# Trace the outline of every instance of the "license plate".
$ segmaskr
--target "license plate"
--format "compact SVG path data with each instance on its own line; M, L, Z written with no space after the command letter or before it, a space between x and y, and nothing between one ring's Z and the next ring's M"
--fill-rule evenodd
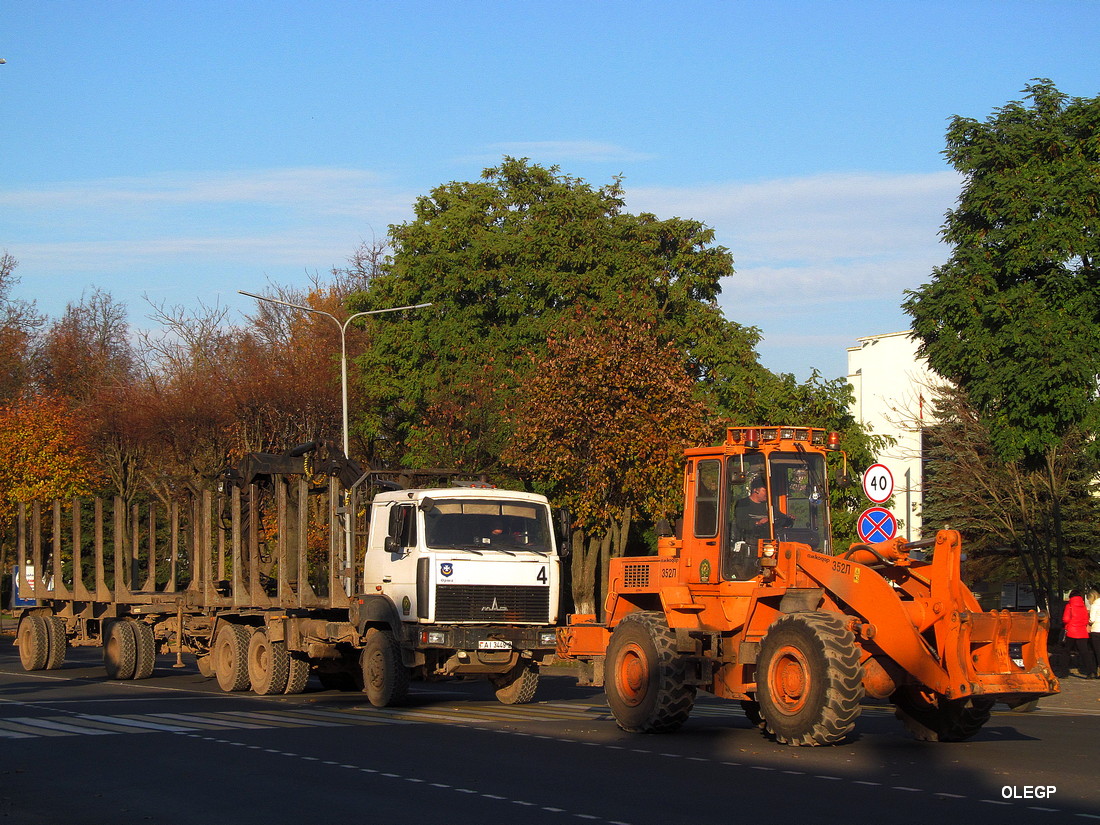
M510 642L490 639L491 640L482 640L478 642L478 649L483 650L512 650L512 645Z

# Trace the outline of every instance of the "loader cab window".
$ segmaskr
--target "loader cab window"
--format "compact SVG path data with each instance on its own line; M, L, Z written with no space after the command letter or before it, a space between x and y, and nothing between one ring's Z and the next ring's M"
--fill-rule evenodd
M722 576L729 580L746 580L754 577L759 570L757 550L759 538L770 537L770 524L757 525L759 512L767 512L767 505L754 502L753 487L766 479L766 470L764 457L758 453L729 458L727 467L726 526L722 557Z
M820 454L798 453L776 453L771 456L770 476L777 540L803 543L818 551L830 552L830 537L826 477L824 459ZM789 518L779 520L778 513L785 513Z
M700 460L697 466L697 482L695 486L694 519L694 536L704 538L712 538L718 535L719 527L719 511L721 472L721 461L716 459Z

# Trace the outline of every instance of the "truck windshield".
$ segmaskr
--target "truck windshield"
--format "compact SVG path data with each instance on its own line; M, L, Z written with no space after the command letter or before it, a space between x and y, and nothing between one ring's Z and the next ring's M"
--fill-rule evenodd
M426 543L429 548L511 552L518 550L549 554L552 550L550 522L548 508L542 503L463 499L459 500L435 500L424 514Z

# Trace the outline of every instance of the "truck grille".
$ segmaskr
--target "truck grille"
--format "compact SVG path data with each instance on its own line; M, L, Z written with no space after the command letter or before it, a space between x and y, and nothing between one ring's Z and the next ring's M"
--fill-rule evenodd
M524 622L547 623L549 611L549 588L536 586L492 585L442 585L436 588L435 621L468 621L494 623L509 622Z

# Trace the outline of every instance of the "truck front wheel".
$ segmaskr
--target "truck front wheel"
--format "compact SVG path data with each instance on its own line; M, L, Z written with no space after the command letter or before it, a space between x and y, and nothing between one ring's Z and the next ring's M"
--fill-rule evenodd
M609 706L620 728L629 732L660 733L672 731L680 727L688 718L694 705L696 688L685 683L684 662L676 652L674 635L661 614L654 612L637 612L628 615L616 626L607 649L605 668L605 688Z
M853 635L840 616L826 613L786 614L772 624L762 642L756 669L756 697L767 729L780 743L809 746L832 744L842 741L852 729L861 710L860 703L863 696L862 671Z
M371 627L367 632L363 651L360 658L363 681L363 690L374 707L384 707L400 704L406 697L409 685L409 671L403 664L399 647L391 631Z

